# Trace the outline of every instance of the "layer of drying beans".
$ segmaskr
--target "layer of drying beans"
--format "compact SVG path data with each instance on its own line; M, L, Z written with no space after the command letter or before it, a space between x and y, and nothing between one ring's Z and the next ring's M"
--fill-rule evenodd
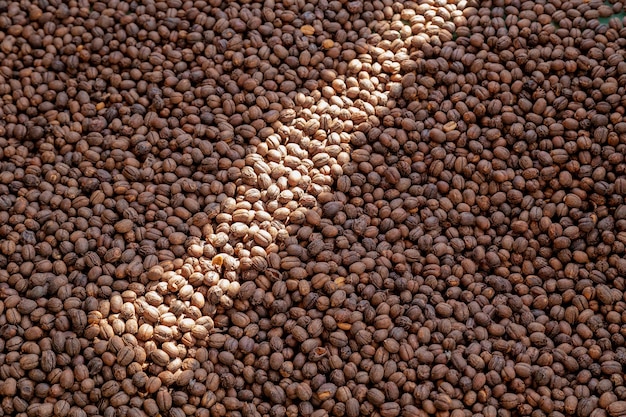
M516 417L616 417L626 415L626 258L626 118L626 35L621 2L582 1L458 0L109 0L0 0L0 416L33 417L324 417Z

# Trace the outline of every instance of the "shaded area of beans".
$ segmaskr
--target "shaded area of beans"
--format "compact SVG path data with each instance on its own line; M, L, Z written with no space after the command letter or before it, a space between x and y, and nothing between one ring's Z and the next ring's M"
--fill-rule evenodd
M619 17L623 4L596 1L506 2L268 0L264 1L0 1L0 416L272 416L534 416L617 416L626 414L624 323L626 193L624 100L626 31Z

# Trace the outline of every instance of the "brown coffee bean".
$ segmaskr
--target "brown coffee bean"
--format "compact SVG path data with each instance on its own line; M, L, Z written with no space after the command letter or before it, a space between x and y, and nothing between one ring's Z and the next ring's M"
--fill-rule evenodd
M3 373L3 414L87 415L103 413L194 415L419 415L440 412L458 416L467 408L480 414L619 414L622 374L623 223L623 121L621 4L497 4L483 8L448 4L329 3L320 7L280 0L262 6L209 1L210 9L176 1L136 6L124 1L84 8L61 5L5 5L0 22L7 29L2 40L0 144L0 312Z

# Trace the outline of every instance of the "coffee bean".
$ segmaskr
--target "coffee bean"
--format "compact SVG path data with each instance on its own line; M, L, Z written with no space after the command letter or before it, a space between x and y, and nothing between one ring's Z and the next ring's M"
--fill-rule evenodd
M0 140L0 327L3 356L0 377L4 414L81 415L357 415L496 414L618 415L623 393L623 251L623 102L620 5L501 3L487 4L316 2L269 1L261 5L212 1L193 4L173 0L156 4L33 4L0 6L1 97Z

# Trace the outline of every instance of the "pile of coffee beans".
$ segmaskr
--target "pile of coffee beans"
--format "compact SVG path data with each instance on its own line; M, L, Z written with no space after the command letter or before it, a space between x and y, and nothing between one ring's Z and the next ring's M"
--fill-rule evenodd
M0 0L0 416L33 417L343 417L564 417L616 417L626 415L626 203L626 30L622 2L591 0L20 0Z

